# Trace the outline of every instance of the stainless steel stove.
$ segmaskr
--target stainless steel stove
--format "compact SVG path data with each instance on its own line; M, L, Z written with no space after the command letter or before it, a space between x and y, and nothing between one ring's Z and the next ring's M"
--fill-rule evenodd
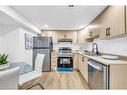
M73 57L73 53L57 53L57 56L60 57Z
M57 52L58 57L73 57L72 49L69 47L60 47L58 53Z
M58 62L57 66L59 67L66 68L72 68L73 66L73 56L72 49L69 47L60 47L57 55L58 57Z

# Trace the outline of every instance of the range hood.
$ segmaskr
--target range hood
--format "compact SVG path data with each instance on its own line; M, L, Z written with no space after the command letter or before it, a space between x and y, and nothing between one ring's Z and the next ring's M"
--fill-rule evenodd
M62 38L57 40L59 41L57 42L61 43L68 42L68 43L72 43L72 39L68 38Z

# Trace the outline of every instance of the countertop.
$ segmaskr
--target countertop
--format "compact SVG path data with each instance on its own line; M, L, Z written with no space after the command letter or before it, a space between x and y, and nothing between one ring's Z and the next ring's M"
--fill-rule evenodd
M100 57L102 56L96 56L98 55L93 56L87 55L82 52L74 52L72 53L77 53L82 55L86 57L94 60L103 64L108 65L115 65L126 64L127 66L127 59L125 60L120 57L119 59L115 60L110 60L102 58Z

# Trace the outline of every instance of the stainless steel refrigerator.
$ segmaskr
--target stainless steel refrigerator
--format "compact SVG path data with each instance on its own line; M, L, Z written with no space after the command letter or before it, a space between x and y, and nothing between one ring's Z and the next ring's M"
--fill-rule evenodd
M34 66L37 53L40 53L45 54L44 63L43 62L43 67L42 71L50 71L51 69L51 53L53 46L52 42L52 38L50 37L34 37L33 40L33 68Z

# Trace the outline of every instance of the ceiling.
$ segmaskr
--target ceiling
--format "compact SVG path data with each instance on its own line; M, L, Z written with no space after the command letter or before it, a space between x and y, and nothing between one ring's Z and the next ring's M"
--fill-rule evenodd
M75 30L80 29L84 27L89 24L92 20L106 8L106 6L76 6L72 7L64 6L11 6L12 8L22 16L35 25L40 29L51 30Z
M9 16L1 11L0 12L0 24L3 25L18 25L19 23L19 22Z
M33 33L37 34L36 31L35 31L31 29L35 27L30 28L23 24L19 21L17 20L13 17L7 14L2 11L0 11L0 27L1 25L0 30L0 37L2 33L3 34L7 33L6 32L5 30L9 31L10 29L10 31L15 29L23 27L24 28L31 31Z

